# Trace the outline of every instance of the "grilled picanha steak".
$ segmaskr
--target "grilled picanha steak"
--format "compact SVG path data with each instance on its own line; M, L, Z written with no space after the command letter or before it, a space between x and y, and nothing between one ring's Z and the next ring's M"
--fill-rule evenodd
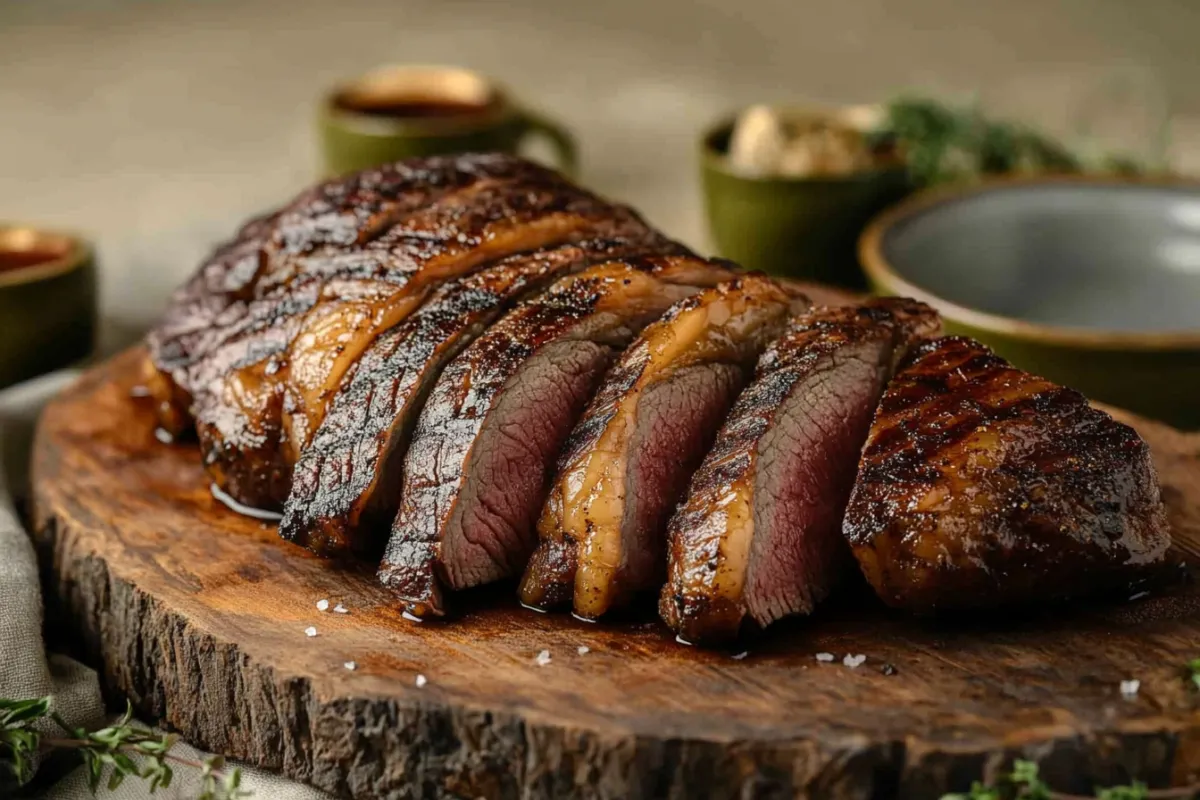
M206 464L218 484L237 500L252 506L277 508L289 492L292 464L305 449L347 371L375 339L414 311L441 282L475 271L483 265L517 253L597 238L617 238L649 231L631 210L604 202L548 171L512 157L495 155L416 160L326 183L305 194L284 210L249 227L186 287L151 338L151 389L159 398L163 421L176 430L187 416L178 405L189 401Z
M933 309L909 300L879 299L861 306L817 308L799 317L761 357L754 380L738 398L702 465L692 478L687 496L669 525L668 578L660 600L660 614L685 642L717 643L735 638L748 618L762 628L785 615L811 613L851 560L841 533L842 514L857 468L859 453L879 399L896 364L916 339L936 333L939 319Z
M1134 431L1091 406L1081 394L1015 368L973 339L947 337L919 346L885 393L864 449L858 479L846 513L844 530L866 577L885 603L922 612L949 609L975 609L1069 597L1127 584L1164 559L1170 540L1156 475L1147 446Z
M432 391L417 424L405 462L400 507L380 570L380 579L417 615L443 613L442 584L458 590L520 573L536 543L534 527L560 449L613 357L644 327L677 300L732 276L725 267L695 257L661 257L613 261L561 280L503 317L448 365Z
M558 277L593 263L634 254L680 252L682 248L650 230L639 230L629 238L587 242L510 257L493 266L445 284L414 314L376 339L348 375L308 448L303 451L293 471L292 489L280 525L281 536L325 556L378 554L399 505L400 476L409 436L427 395L444 366L521 296Z
M359 248L381 233L389 221L427 206L445 194L485 179L497 180L512 176L522 165L503 158L469 156L461 158L434 158L400 163L366 171L321 184L306 191L282 209L249 221L231 241L219 247L187 284L177 291L159 324L148 333L148 386L156 399L161 425L172 433L183 433L191 424L191 396L220 364L209 370L193 371L222 344L270 324L272 304L255 300L284 301L288 285L295 279L309 277L297 267L297 260ZM311 277L320 284L320 274Z
M541 542L529 564L520 589L522 603L545 610L573 602L575 614L589 620L626 605L638 593L661 586L665 562L665 526L692 473L706 453L719 426L747 378L760 351L784 329L791 311L801 311L809 304L762 275L746 275L680 301L641 333L607 375L567 442L538 525Z

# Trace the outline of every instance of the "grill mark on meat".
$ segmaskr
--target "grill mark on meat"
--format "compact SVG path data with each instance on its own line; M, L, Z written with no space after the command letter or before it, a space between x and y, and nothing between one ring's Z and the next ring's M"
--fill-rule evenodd
M335 398L310 447L303 452L293 472L293 485L280 526L280 536L328 557L352 553L378 555L380 536L397 511L401 469L412 427L440 370L519 296L560 275L599 261L639 252L672 252L682 248L645 228L631 231L626 238L587 242L507 259L494 266L443 286L423 308L375 341L356 365Z
M189 399L198 383L188 377L188 367L238 331L227 328L250 309L249 303L275 291L294 275L294 256L364 245L386 227L387 222L430 203L442 195L481 179L510 177L538 168L508 157L466 155L413 160L366 171L329 181L307 190L286 207L245 224L232 241L218 248L189 282L175 294L161 322L147 334L150 355L147 379L164 427L179 433L191 423Z
M649 230L631 210L606 204L542 169L526 165L509 180L485 178L445 195L427 209L412 211L368 241L336 246L288 245L300 253L259 280L259 289L275 284L265 297L252 302L253 309L228 327L235 334L193 369L193 385L202 386L205 397L192 400L205 461L221 487L242 504L278 509L290 489L291 467L348 370L372 340L411 313L444 278L474 270L513 253L556 244Z
M265 245L279 211L251 220L242 227L232 240L218 247L191 280L173 294L168 310L160 322L147 335L148 357L143 368L143 380L155 402L155 409L160 426L176 436L185 433L191 426L191 392L185 375L197 352L203 352L231 306L244 307L249 291L266 260Z
M443 614L442 584L458 589L517 573L533 548L533 525L556 454L616 350L625 346L637 331L681 297L731 276L725 268L694 257L635 258L599 265L559 281L500 320L445 368L420 416L405 461L401 502L379 576L415 614Z
M450 204L453 195L424 214L408 217L377 242L387 246L393 263L409 264L415 286L397 292L386 279L378 292L364 291L364 278L347 277L326 287L327 300L311 312L291 348L284 426L289 433L291 454L304 450L344 372L379 333L391 327L410 312L424 286L467 272L497 258L559 244L607 235L615 229L639 224L633 215L559 182L535 182L481 186L461 203ZM356 288L363 293L356 297L351 292Z
M332 292L341 299L315 305L297 331L288 325L290 352L282 357L283 369L272 387L285 395L281 400L262 395L263 404L246 412L248 418L268 415L277 409L283 411L281 422L270 426L286 437L281 445L268 445L260 451L278 463L277 471L288 474L290 464L307 443L309 419L319 420L327 396L338 386L343 374L379 332L403 319L420 304L445 266L446 259L430 262L408 261L410 268L403 273L392 272L378 283L376 297L361 297L372 284L364 277L326 282L325 294ZM466 271L508 251L535 248L545 242L583 238L619 225L627 220L609 218L598 212L593 220L577 217L557 218L541 230L535 223L516 227L518 235L529 234L527 239L489 242L476 251L466 251L469 257L452 265L460 271ZM279 494L240 500L262 506L275 506L283 499ZM411 257L415 251L423 257L435 251L436 245L422 240L405 253ZM457 233L452 251L466 247L479 236L462 234L466 244L457 242ZM411 275L413 280L399 286L399 279ZM393 247L387 258L391 261L397 251ZM355 299L350 290L356 288L360 297ZM254 469L259 466L252 462L244 467ZM232 451L235 455L248 450L244 448ZM426 266L435 273L428 276ZM300 426L289 425L299 419Z
M981 608L1068 598L1137 581L1164 559L1170 540L1155 471L1146 445L1133 430L1090 406L1081 394L1015 368L975 340L948 336L918 348L885 393L863 453L859 475L846 515L844 531L867 578L886 603L919 611Z
M218 246L192 278L173 294L170 309L158 326L151 330L147 338L152 357L159 368L169 372L188 364L197 345L196 337L204 336L218 315L233 301L247 299L265 259L265 246L280 212L276 211L253 219L243 225L231 240Z
M644 330L607 376L567 443L537 528L542 542L527 568L520 590L522 603L547 609L573 599L575 614L589 620L627 604L637 593L662 585L663 535L667 517L709 444L760 350L784 328L790 307L805 308L807 300L796 300L767 277L745 276L679 302ZM670 452L647 450L656 436L670 439ZM667 409L674 411L669 420L661 415Z
M735 639L747 620L763 628L786 614L809 613L830 590L848 556L841 534L841 515L854 478L861 443L865 439L874 409L895 364L915 339L932 334L937 329L937 315L925 305L906 300L880 299L855 307L818 308L797 318L784 335L762 354L754 380L739 397L700 468L693 474L687 496L668 526L668 580L660 599L660 614L685 642L714 643Z

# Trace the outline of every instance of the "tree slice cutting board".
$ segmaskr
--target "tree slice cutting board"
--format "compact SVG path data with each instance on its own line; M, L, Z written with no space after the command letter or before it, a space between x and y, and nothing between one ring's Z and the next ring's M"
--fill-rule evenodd
M653 619L598 626L515 608L511 586L468 594L452 622L418 624L405 620L369 572L334 566L278 539L273 526L229 511L212 497L195 446L157 442L148 404L131 397L141 353L135 349L92 371L46 409L35 452L35 529L43 561L51 634L75 642L114 696L128 696L142 715L165 722L199 745L352 797L722 797L925 798L965 785L1020 756L1035 759L1055 787L1072 791L1138 778L1157 786L1185 784L1200 775L1200 700L1183 673L1184 662L1200 655L1200 589L1189 583L1143 598L954 621L922 621L886 609L856 582L810 619L790 621L747 646L748 653L708 652L677 645ZM1153 447L1181 561L1200 556L1200 439L1147 421L1130 420ZM1131 678L1141 682L1136 698L1124 699L1118 686ZM867 657L856 669L842 663L847 653Z

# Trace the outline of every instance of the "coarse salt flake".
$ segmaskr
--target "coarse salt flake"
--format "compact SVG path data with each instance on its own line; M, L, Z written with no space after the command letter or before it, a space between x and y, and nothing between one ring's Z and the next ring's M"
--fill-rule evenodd
M835 656L831 653L823 652L816 654L816 660L820 662L831 662L835 660Z
M582 645L577 648L577 652L580 656L585 655L591 650L587 645Z
M347 608L343 604L339 603L333 609L335 613L344 614L349 613Z
M415 680L415 685L419 688L424 687L427 683L427 677L423 674L417 674Z
M862 654L855 655L847 654L842 661L844 665L852 669L856 668L864 663L866 659L866 656Z
M745 659L748 655L748 651L744 651L742 652L731 656L735 660L741 660Z
M315 626L308 626L304 631L305 635L311 638L319 635Z
M535 658L536 665L543 667L551 663L551 653L547 650L541 650Z
M344 667L346 670L353 671L357 669L357 663L351 660L344 663Z
M330 606L330 603L328 599L322 599L316 602L316 606L318 610L323 612L328 610Z
M1130 680L1122 680L1120 683L1120 694L1126 699L1132 699L1136 697L1140 688L1140 681L1135 678Z

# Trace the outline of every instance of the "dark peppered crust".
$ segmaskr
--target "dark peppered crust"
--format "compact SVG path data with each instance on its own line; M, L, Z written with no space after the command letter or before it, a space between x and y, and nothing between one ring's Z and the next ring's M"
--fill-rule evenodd
M949 336L918 347L886 391L864 450L858 481L846 514L844 530L868 579L887 603L920 611L984 608L1069 597L1128 582L1163 559L1169 546L1168 529L1148 448L1134 430L1092 407L1081 394L1017 369L974 340Z

